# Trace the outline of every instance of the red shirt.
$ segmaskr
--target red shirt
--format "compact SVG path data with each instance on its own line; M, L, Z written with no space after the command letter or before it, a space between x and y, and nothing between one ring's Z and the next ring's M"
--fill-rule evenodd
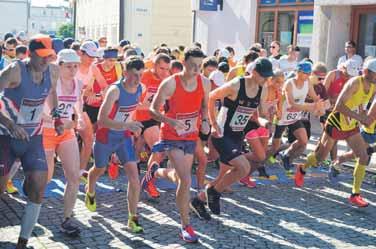
M199 74L196 79L197 83L197 86L195 90L191 92L186 91L183 86L181 79L179 75L175 75L174 77L176 84L176 88L174 93L171 97L166 103L167 107L165 113L166 116L173 119L176 119L182 122L186 125L186 129L177 131L167 123L162 123L161 125L160 136L161 140L186 141L195 141L198 139L199 127L199 120L201 109L202 102L204 97L204 90L201 76Z

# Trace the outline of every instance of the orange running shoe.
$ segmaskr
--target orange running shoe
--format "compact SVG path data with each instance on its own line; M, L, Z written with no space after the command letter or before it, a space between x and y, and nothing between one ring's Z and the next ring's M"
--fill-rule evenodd
M116 159L114 155L112 155L110 164L108 168L108 174L110 178L110 179L114 180L118 178L119 174L119 167L116 161Z
M160 196L160 194L155 185L155 179L154 175L155 171L159 168L159 164L155 162L153 162L150 168L142 179L141 184L143 190L152 198L159 198Z
M296 169L295 176L295 185L298 187L303 187L304 183L304 177L305 173L302 168L302 165L298 165Z
M352 194L349 198L349 202L354 205L355 205L361 208L367 207L370 204L364 200L361 196L360 194Z
M246 175L248 176L242 178L240 181L241 184L249 188L255 188L256 186L256 182L252 181L250 177L251 176Z

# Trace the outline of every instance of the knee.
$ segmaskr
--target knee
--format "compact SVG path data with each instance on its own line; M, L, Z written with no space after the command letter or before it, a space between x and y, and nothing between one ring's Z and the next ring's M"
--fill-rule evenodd
M265 151L261 151L263 152L256 153L256 159L261 162L265 160L266 160L266 155Z
M370 160L370 156L367 153L367 152L362 151L359 156L359 163L363 165L368 165Z
M185 176L179 178L181 186L185 187L186 188L190 188L191 184L191 176L189 175Z
M308 138L306 137L302 137L297 140L299 145L299 146L304 147L306 147L308 142Z
M242 176L249 174L251 167L249 163L245 163L241 164L238 168L239 171Z

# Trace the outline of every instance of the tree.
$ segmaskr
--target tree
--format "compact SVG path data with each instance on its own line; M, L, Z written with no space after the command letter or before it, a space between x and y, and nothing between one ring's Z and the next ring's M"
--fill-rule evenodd
M57 36L65 38L72 37L74 37L74 28L72 24L64 24L60 26L57 31Z

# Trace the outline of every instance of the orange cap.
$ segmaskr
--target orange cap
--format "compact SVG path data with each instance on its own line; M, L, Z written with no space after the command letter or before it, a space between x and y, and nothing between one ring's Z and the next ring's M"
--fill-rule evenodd
M47 57L52 55L56 55L56 54L52 46L52 41L50 37L46 35L36 35L30 39L29 46L29 51L31 52L35 52L38 56L43 57Z

